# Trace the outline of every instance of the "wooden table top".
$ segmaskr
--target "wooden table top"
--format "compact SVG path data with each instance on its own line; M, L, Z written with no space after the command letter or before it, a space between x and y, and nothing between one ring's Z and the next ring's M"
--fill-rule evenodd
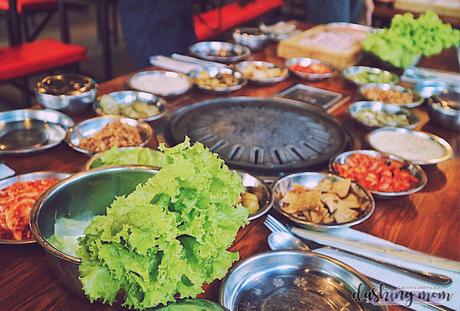
M425 108L414 110L422 121L417 129L431 132L444 138L453 146L455 157L435 166L424 167L428 177L428 183L422 191L404 198L384 200L376 200L376 210L372 217L354 228L422 252L459 261L460 257L460 185L458 172L460 171L460 134L434 127L428 120L428 115ZM0 310L107 310L112 308L98 304L92 304L65 288L54 275L42 249L37 245L12 246L0 244ZM358 147L364 144L363 137L366 132L352 121L346 112L347 107L353 100L357 99L356 88L338 76L326 81L311 83L296 78L292 78L271 86L255 86L250 84L227 96L249 96L266 97L271 96L296 83L302 83L342 93L350 97L348 101L332 113L353 133ZM0 159L14 169L17 174L45 170L76 172L82 169L87 157L71 149L63 143L57 147L38 154L19 156L6 156ZM263 226L263 218L253 222L240 231L232 248L239 251L241 259L268 250L266 239L269 231ZM458 71L458 67L454 68L456 55L454 50L449 50L439 56L426 60L423 65L444 70ZM195 89L186 94L169 102L171 110L196 101L215 96L201 93ZM100 84L99 94L124 89L128 75ZM282 65L283 60L275 56L275 45L270 45L265 49L252 55L251 59L261 59ZM208 287L202 297L217 300L217 292L221 282L217 281ZM77 122L95 115L89 111L86 115L74 118ZM152 141L150 146L155 146L156 142Z

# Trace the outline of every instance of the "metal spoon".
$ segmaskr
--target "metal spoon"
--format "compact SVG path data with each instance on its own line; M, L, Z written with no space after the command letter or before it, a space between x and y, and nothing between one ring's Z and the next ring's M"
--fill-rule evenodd
M288 249L293 250L299 250L309 252L311 251L309 247L301 240L289 233L285 232L274 232L269 235L268 240L268 244L271 250L284 250ZM434 310L441 311L453 311L453 309L447 307L435 305L424 300L419 299L414 296L414 300L421 304L426 306ZM382 284L386 287L391 289L395 289L395 287L387 283L380 280L374 278L368 277L373 282L377 284Z

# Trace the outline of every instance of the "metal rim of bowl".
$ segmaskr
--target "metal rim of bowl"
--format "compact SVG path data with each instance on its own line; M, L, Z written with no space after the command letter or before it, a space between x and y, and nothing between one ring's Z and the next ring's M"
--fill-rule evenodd
M413 168L417 174L419 179L419 182L417 186L411 189L405 191L395 192L385 192L367 189L371 193L376 196L382 198L387 198L405 196L418 192L423 189L426 185L428 180L426 174L420 165L414 164L394 155L386 154L378 151L372 150L353 150L339 154L331 159L329 163L329 171L333 174L342 177L338 173L336 169L334 168L334 164L343 164L351 155L356 154L361 154L368 155L374 157L383 156L381 157L386 157L391 160L395 160L403 162L406 165ZM411 174L416 175L411 172Z
M295 217L288 213L283 210L274 195L276 189L279 185L282 182L293 177L305 175L307 174L312 175L320 175L324 177L333 177L341 179L345 179L343 177L329 173L315 172L301 172L287 175L277 180L272 187L273 197L273 202L274 209L286 217L291 221L303 227L304 228L322 231L333 229L348 227L351 227L361 223L371 217L375 210L375 201L370 191L369 191L356 182L352 181L365 195L369 201L370 205L367 212L363 213L362 217L356 219L352 221L347 222L338 224L319 224L306 221Z
M160 97L154 94L142 91L129 91L123 90L125 91L118 91L104 94L99 97L93 102L92 106L93 110L97 115L102 116L107 116L112 115L104 112L100 105L100 97L107 95L112 96L113 94L117 94L125 92L132 92L136 94L136 95L145 94L151 95L155 98L155 102L151 103L160 109L160 113L149 117L134 119L143 122L150 122L158 120L162 118L166 115L167 111L167 102ZM128 118L130 118L122 115L117 116Z
M146 71L142 71L135 74L130 77L129 78L126 83L132 89L141 92L149 93L157 96L168 97L173 97L178 96L184 94L189 91L193 87L193 83L187 75L182 73L172 71L164 70L148 70ZM143 89L138 88L134 87L132 83L134 79L144 76L148 76L149 75L164 76L169 75L173 75L181 78L187 81L188 87L177 91L166 94L156 94Z
M52 148L58 145L65 140L65 133L67 129L73 127L75 124L72 118L71 118L62 112L48 108L38 110L34 109L22 109L14 110L10 111L0 112L0 115L5 114L17 114L20 116L24 116L24 118L31 119L30 115L43 114L41 113L52 114L56 114L59 118L59 120L64 121L68 124L58 123L58 125L64 130L64 136L61 140L54 143L32 148L25 149L7 150L0 150L0 155L4 155L21 154L31 153L41 151ZM47 120L39 119L35 118L36 120L49 122Z
M240 170L237 170L238 174L241 176L242 174L246 174L257 180L262 186L263 187L265 192L268 197L266 204L258 210L258 212L254 214L249 216L248 219L250 221L257 219L264 215L272 208L274 200L271 188L269 187L265 181L258 177L248 172Z
M376 126L372 126L356 118L356 113L365 108L355 108L367 103L373 105L381 105L383 108L377 111L381 111L390 112L384 108L392 107L406 115L410 122L411 118L414 122L413 122L406 126L396 126L394 127L413 129L417 127L420 123L420 119L410 110L404 107L400 107L400 105L391 104L387 104L377 101L357 101L350 105L347 110L352 119L366 128L371 130L384 127L389 127L389 125ZM352 112L353 108L359 109L358 111Z
M348 77L351 75L350 71L358 71L358 72L362 71L366 71L374 73L387 73L392 77L392 81L385 84L395 84L399 83L400 79L397 75L389 71L374 67L362 66L350 66L345 69L342 72L343 77L348 81L358 86L360 86L369 83L358 83Z
M57 95L53 94L48 94L50 93L40 91L40 87L41 88L44 81L44 80L49 79L53 77L56 77L68 75L69 74L58 74L56 75L49 75L41 79L41 80L36 83L35 88L36 93L42 95L52 96L62 98L68 98L70 99L80 97L83 95L92 91L96 91L97 87L97 85L96 81L92 78L88 76L80 74L70 74L70 75L74 76L78 76L84 79L84 80L88 80L90 87L84 92L77 94L69 95L61 94Z
M424 102L424 98L414 90L409 89L400 85L398 85L387 83L367 83L359 86L359 91L360 95L367 100L372 101L376 101L381 102L384 104L391 104L399 106L405 108L415 108L422 105ZM387 103L377 100L373 100L368 97L364 95L363 91L369 88L376 88L384 90L395 90L401 92L406 92L410 91L414 96L417 100L413 102L405 104L393 103Z
M242 72L243 69L251 64L253 64L257 66L264 66L271 69L272 68L277 68L281 70L282 73L284 68L276 65L272 63L264 61L244 61L235 65L235 69L241 73L245 79L249 80L249 81L264 85L277 83L286 80L289 76L289 71L287 70L285 74L281 76L272 78L264 78L260 79L246 78Z
M232 92L240 89L244 86L246 85L247 81L242 73L237 70L227 66L225 67L205 66L201 66L192 70L188 73L189 77L193 80L193 84L199 89L208 93L219 94L223 94ZM211 68L215 68L219 70L224 69L230 69L233 75L238 72L241 76L241 77L238 84L231 86L227 87L213 88L204 87L199 85L194 81L196 79L191 76L192 75L201 71L205 71L208 72Z
M189 47L189 52L193 55L202 59L227 63L232 63L244 60L244 59L248 58L251 53L249 48L240 44L234 44L222 41L201 41L203 42L198 42L194 44ZM233 50L235 48L241 49L243 53L239 55L227 57L210 55L201 53L195 49L199 49L201 46L205 46L214 44L228 47L229 50Z
M77 145L73 144L71 140L71 134L76 130L74 129L84 124L92 122L97 119L109 119L114 120L108 123L112 123L115 121L120 121L121 123L123 119L133 121L137 124L137 128L141 128L145 130L146 138L142 143L137 146L129 146L132 147L142 147L146 145L153 136L153 131L152 127L148 124L135 119L133 119L116 115L106 115L85 120L72 127L68 128L66 133L65 138L66 143L73 149L81 153L88 155L92 155L98 152L87 149L82 148ZM102 128L97 131L99 132Z
M223 280L219 290L219 302L222 306L227 307L224 300L225 296L225 293L229 286L228 284L229 280L233 273L234 273L243 267L253 262L256 262L262 259L268 255L279 254L304 255L310 255L318 257L334 264L354 275L363 281L370 288L374 287L367 277L352 267L332 257L319 253L311 251L306 252L298 250L271 250L266 252L265 252L251 256L239 262L233 267L232 267ZM381 308L383 310L388 310L387 306L382 305Z
M133 165L131 166L119 166L105 167L76 173L58 183L46 191L35 203L31 211L29 223L32 233L36 241L41 247L54 256L74 264L80 264L82 259L65 253L56 248L43 237L38 224L38 218L44 203L52 195L71 182L74 182L87 176L90 175L100 174L106 172L112 172L128 170L136 170L156 172L158 171L150 167Z
M336 75L338 71L335 67L326 62L317 59L305 57L296 57L286 60L285 65L288 69L291 72L298 77L312 81L328 79ZM304 73L297 71L291 69L290 66L298 64L304 61L309 61L311 66L311 64L323 64L327 66L332 69L331 73L318 74L312 73Z
M384 154L390 154L381 149L377 148L370 143L370 138L374 135L379 132L388 131L393 131L401 133L404 133L420 137L434 141L443 147L444 150L446 151L444 156L437 158L424 161L413 161L405 159L399 156L394 155L404 160L413 164L424 165L430 165L439 163L443 161L447 160L453 156L453 150L451 146L447 141L440 137L431 133L403 128L384 127L382 128L376 129L369 133L365 136L365 140L371 147L380 152Z
M18 182L32 181L53 178L58 179L61 181L67 179L72 175L69 173L64 172L44 171L36 171L38 172L33 172L14 176L4 179L0 181L0 191L9 186L14 184ZM36 243L36 239L20 240L0 239L0 245L5 244L14 245L18 245L31 244Z

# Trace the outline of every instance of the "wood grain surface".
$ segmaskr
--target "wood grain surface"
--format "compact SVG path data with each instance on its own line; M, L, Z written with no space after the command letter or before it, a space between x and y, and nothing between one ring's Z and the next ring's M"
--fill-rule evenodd
M432 126L425 107L414 110L422 121L418 129L434 133L449 141L455 151L455 157L437 165L424 167L428 177L428 184L422 191L409 197L384 200L377 200L375 213L371 218L354 228L422 252L459 261L460 257L460 134ZM119 308L90 303L84 298L66 289L56 278L43 250L37 245L14 246L0 245L0 310L110 310ZM227 96L246 96L269 97L294 84L301 83L339 92L351 98L333 113L353 134L358 146L366 147L363 138L366 133L360 126L354 123L346 113L347 106L358 98L356 87L348 83L339 76L326 81L311 83L295 78L291 78L275 85L262 87L251 84ZM46 170L76 172L82 169L87 157L71 149L63 143L57 147L37 154L20 156L5 156L0 159L5 162L19 174L23 173ZM269 231L263 226L263 218L253 222L239 232L232 249L240 251L240 257L244 258L268 250L266 239ZM455 50L449 50L441 55L425 60L423 66L458 72ZM170 112L184 105L214 96L193 90L184 95L168 101ZM99 94L125 89L128 76L122 76L99 85ZM252 54L251 59L268 61L281 65L285 61L275 56L274 43L262 51ZM216 301L220 282L217 281L207 287L205 292L202 296ZM74 117L76 122L92 117L95 113L88 111L84 116ZM161 122L152 123L157 133L161 133ZM149 146L155 146L158 141L151 141Z

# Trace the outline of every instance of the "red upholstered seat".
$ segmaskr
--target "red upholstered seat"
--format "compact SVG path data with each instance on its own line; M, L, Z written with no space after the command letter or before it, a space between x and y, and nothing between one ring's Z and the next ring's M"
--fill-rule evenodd
M86 58L86 48L72 44L67 44L57 40L51 39L41 39L32 42L24 43L18 46L8 47L0 47L0 81L4 81L27 76L44 71L65 66L82 61Z
M255 18L279 7L283 5L283 0L256 0L249 3L244 6L240 6L237 2L233 2L221 8L222 12L218 12L219 9L215 9L201 14L201 19L197 16L194 17L195 31L199 41L207 39L231 28ZM219 14L221 14L221 29L215 31L209 28L202 20L206 21L207 24L213 28L218 27L218 22Z
M17 7L18 13L33 11L47 10L56 9L58 8L58 1L56 0L17 0ZM7 11L9 10L9 4L8 0L0 0L0 10Z

